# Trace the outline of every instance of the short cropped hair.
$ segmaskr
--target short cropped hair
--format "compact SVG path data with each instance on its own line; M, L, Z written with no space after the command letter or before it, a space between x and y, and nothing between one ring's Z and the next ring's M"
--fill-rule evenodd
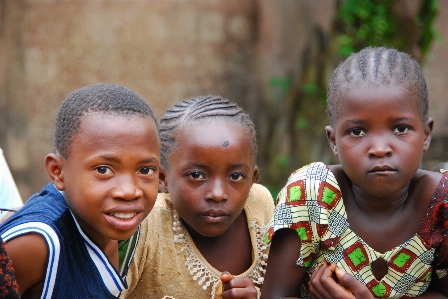
M55 149L57 153L66 159L69 157L70 146L74 135L78 132L83 117L92 112L98 112L123 116L130 116L137 115L143 117L149 117L155 124L158 127L157 121L152 110L146 101L141 98L138 94L123 86L112 83L97 83L80 88L74 91L67 96L62 103L57 114L53 143Z

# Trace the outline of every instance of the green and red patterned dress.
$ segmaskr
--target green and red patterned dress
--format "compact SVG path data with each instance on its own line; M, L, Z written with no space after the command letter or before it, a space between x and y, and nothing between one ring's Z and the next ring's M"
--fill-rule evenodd
M404 243L384 253L380 253L374 250L350 229L339 186L334 175L326 165L320 162L308 165L294 172L289 178L286 186L282 189L277 198L277 206L266 237L270 241L275 231L282 228L291 228L297 231L301 239L301 250L297 265L307 268L307 272L310 276L316 266L325 260L331 263L335 263L369 288L376 298L411 298L423 294L428 288L432 275L437 275L441 278L447 274L448 262L448 238L444 236L448 231L448 173L444 173L442 178L434 194L430 205L417 233L410 239ZM371 263L379 258L384 259L388 264L388 272L379 282L374 276L371 269ZM302 298L309 298L306 292L306 282L302 287ZM309 281L309 276L304 280Z

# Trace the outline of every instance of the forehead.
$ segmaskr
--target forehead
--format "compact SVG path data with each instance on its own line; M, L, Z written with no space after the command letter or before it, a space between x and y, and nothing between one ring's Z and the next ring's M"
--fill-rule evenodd
M200 140L204 143L211 143L209 144L219 143L226 140L239 140L239 142L245 140L249 140L247 131L241 125L225 120L201 120L187 123L179 127L178 131L176 135L178 140L187 141L196 141Z
M371 117L379 117L389 113L398 114L405 114L414 118L421 118L421 112L418 103L418 96L410 89L401 86L391 85L365 86L361 85L353 88L348 89L344 92L340 94L338 101L338 106L337 121L346 117L351 117L352 114L361 114L363 113Z
M81 117L79 127L77 131L73 136L70 148L76 147L79 143L84 144L90 142L94 145L95 144L105 143L113 141L115 145L120 144L115 142L120 139L122 146L130 146L124 142L131 142L135 143L151 141L153 144L156 138L158 140L157 130L154 122L150 117L146 117L136 114L123 115L114 113L94 112L89 112Z
M206 120L202 121L195 121L183 125L177 130L176 135L177 150L182 150L186 148L195 148L195 150L208 149L232 149L237 148L241 151L246 151L253 155L252 144L248 133L245 128L238 124L231 123L230 121L224 120L215 120L210 121Z

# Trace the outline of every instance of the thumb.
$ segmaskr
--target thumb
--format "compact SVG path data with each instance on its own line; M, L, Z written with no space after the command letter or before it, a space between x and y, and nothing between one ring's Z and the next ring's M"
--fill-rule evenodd
M220 278L223 284L228 283L233 277L229 272L225 271L221 273L221 277Z
M346 289L350 291L354 294L356 298L363 298L367 299L370 298L374 298L367 287L362 283L358 281L355 277L347 273L342 269L338 268L335 272L337 277L341 283L345 286Z

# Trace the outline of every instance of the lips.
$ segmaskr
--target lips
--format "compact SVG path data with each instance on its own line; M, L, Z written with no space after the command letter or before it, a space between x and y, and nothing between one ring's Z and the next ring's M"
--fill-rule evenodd
M104 214L109 224L119 230L131 230L135 229L143 219L141 219L143 216L142 212L144 211L143 207L136 205L129 206L123 205L119 205L121 206L116 206L112 208L105 211Z
M220 222L227 218L230 215L224 211L220 210L216 210L212 209L213 210L208 210L202 213L201 215L206 221L211 222Z
M380 166L376 166L369 171L368 173L374 173L381 174L381 173L385 174L389 174L393 172L397 172L395 171L397 170L387 165L384 165Z

